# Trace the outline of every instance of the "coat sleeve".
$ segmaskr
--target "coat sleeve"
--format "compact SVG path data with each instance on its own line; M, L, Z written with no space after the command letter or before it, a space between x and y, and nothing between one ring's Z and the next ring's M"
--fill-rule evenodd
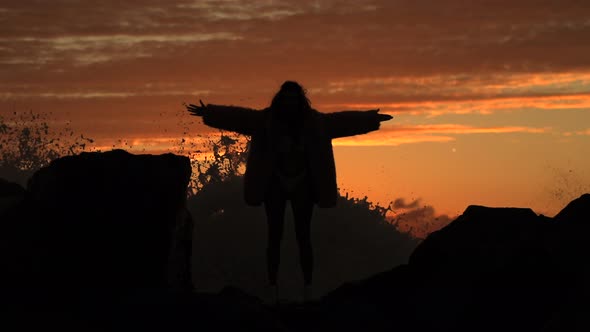
M380 123L377 110L370 110L368 111L344 111L332 113L324 113L324 122L327 133L330 138L335 138L351 136L368 133L379 129Z
M207 125L216 128L235 132L246 135L253 135L257 130L263 126L263 111L260 111L244 107L208 104L203 114L203 122Z

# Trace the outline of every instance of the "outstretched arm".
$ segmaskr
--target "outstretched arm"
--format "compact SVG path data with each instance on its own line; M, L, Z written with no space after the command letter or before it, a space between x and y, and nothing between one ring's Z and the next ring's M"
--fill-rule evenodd
M361 111L344 111L324 114L326 130L331 138L345 137L367 133L371 131L378 130L382 121L387 121L393 118L391 115L383 114L379 114L379 109L375 110Z
M236 106L216 105L210 104L204 105L200 100L200 106L194 105L195 104L185 105L192 116L199 116L203 117L203 122L207 125L212 127L235 132L246 135L253 135L263 124L263 112L248 108Z

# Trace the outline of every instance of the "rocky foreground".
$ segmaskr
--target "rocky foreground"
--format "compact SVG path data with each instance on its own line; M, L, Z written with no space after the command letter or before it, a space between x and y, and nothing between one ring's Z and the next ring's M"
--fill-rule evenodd
M447 227L433 233L416 248L406 265L399 265L365 280L344 285L315 302L306 304L294 303L270 306L238 289L229 287L217 294L194 293L190 284L190 254L192 223L186 208L185 192L191 173L189 159L169 154L160 156L136 155L117 150L104 153L88 153L59 159L35 174L26 188L0 180L0 259L2 263L0 278L0 322L2 331L57 328L82 331L141 330L170 331L217 330L250 331L350 331L590 331L590 241L590 195L586 194L571 202L554 218L536 215L531 209L471 206Z

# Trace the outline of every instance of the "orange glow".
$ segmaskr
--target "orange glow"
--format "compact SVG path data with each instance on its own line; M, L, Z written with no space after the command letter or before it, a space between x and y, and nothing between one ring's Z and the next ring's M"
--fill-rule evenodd
M332 109L379 109L385 113L394 114L400 114L440 116L446 114L469 114L473 113L486 114L491 114L496 112L509 111L520 109L531 108L554 110L579 109L590 108L590 95L586 94L574 94L572 95L530 96L464 100L423 101L419 102L395 103L353 103L337 105L327 105Z

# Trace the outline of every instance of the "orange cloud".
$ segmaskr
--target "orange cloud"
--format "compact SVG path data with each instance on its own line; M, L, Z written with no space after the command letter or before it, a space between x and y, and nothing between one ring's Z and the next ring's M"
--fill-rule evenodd
M107 151L113 149L125 149L135 153L149 153L153 154L166 153L170 152L179 154L188 155L201 159L213 154L209 150L211 141L218 141L220 137L220 132L213 128L212 130L204 131L197 136L189 136L181 137L172 135L155 137L153 136L142 136L128 137L123 139L115 138L102 138L96 141L90 147L91 150ZM233 137L230 132L229 137Z
M431 142L448 142L456 140L452 135L479 134L527 133L532 133L537 134L550 132L551 128L540 128L517 126L476 127L472 126L455 124L439 124L437 125L395 126L384 126L378 131L366 135L362 135L337 139L333 142L335 146L396 146L404 144Z
M465 125L453 124L436 124L432 125L399 126L388 126L381 129L380 132L411 133L428 133L432 134L436 133L451 134L471 134L494 133L545 133L551 130L548 128L540 128L517 126L506 126L484 127L477 127Z
M337 139L333 141L333 146L398 146L404 144L432 142L449 142L455 140L455 138L448 136L424 135L411 135L403 136L379 134L372 134L364 136L356 136Z
M384 126L378 131L365 135L340 138L333 141L334 146L396 146L407 144L431 142L438 143L452 142L456 139L451 135L480 134L526 133L535 134L547 133L552 129L516 126L479 127L455 124L437 124L433 125L399 126ZM177 136L161 136L157 137L145 136L139 136L121 139L102 138L92 148L100 150L109 150L115 148L123 148L138 152L154 153L179 152L182 145L186 154L200 149L206 155L208 141L217 139L220 131L210 128L200 132L200 136L188 136L183 139Z
M590 129L585 129L587 130L576 132L580 135L586 135L590 136Z
M388 103L355 103L332 105L325 105L327 109L335 110L340 109L375 109L379 108L384 113L394 114L400 112L416 115L424 115L437 116L445 114L470 114L474 113L485 114L489 114L500 111L505 111L531 108L552 110L575 109L581 109L590 108L590 95L586 94L564 94L562 95L506 97L492 98L479 97L479 99L463 100L427 101L410 102Z

